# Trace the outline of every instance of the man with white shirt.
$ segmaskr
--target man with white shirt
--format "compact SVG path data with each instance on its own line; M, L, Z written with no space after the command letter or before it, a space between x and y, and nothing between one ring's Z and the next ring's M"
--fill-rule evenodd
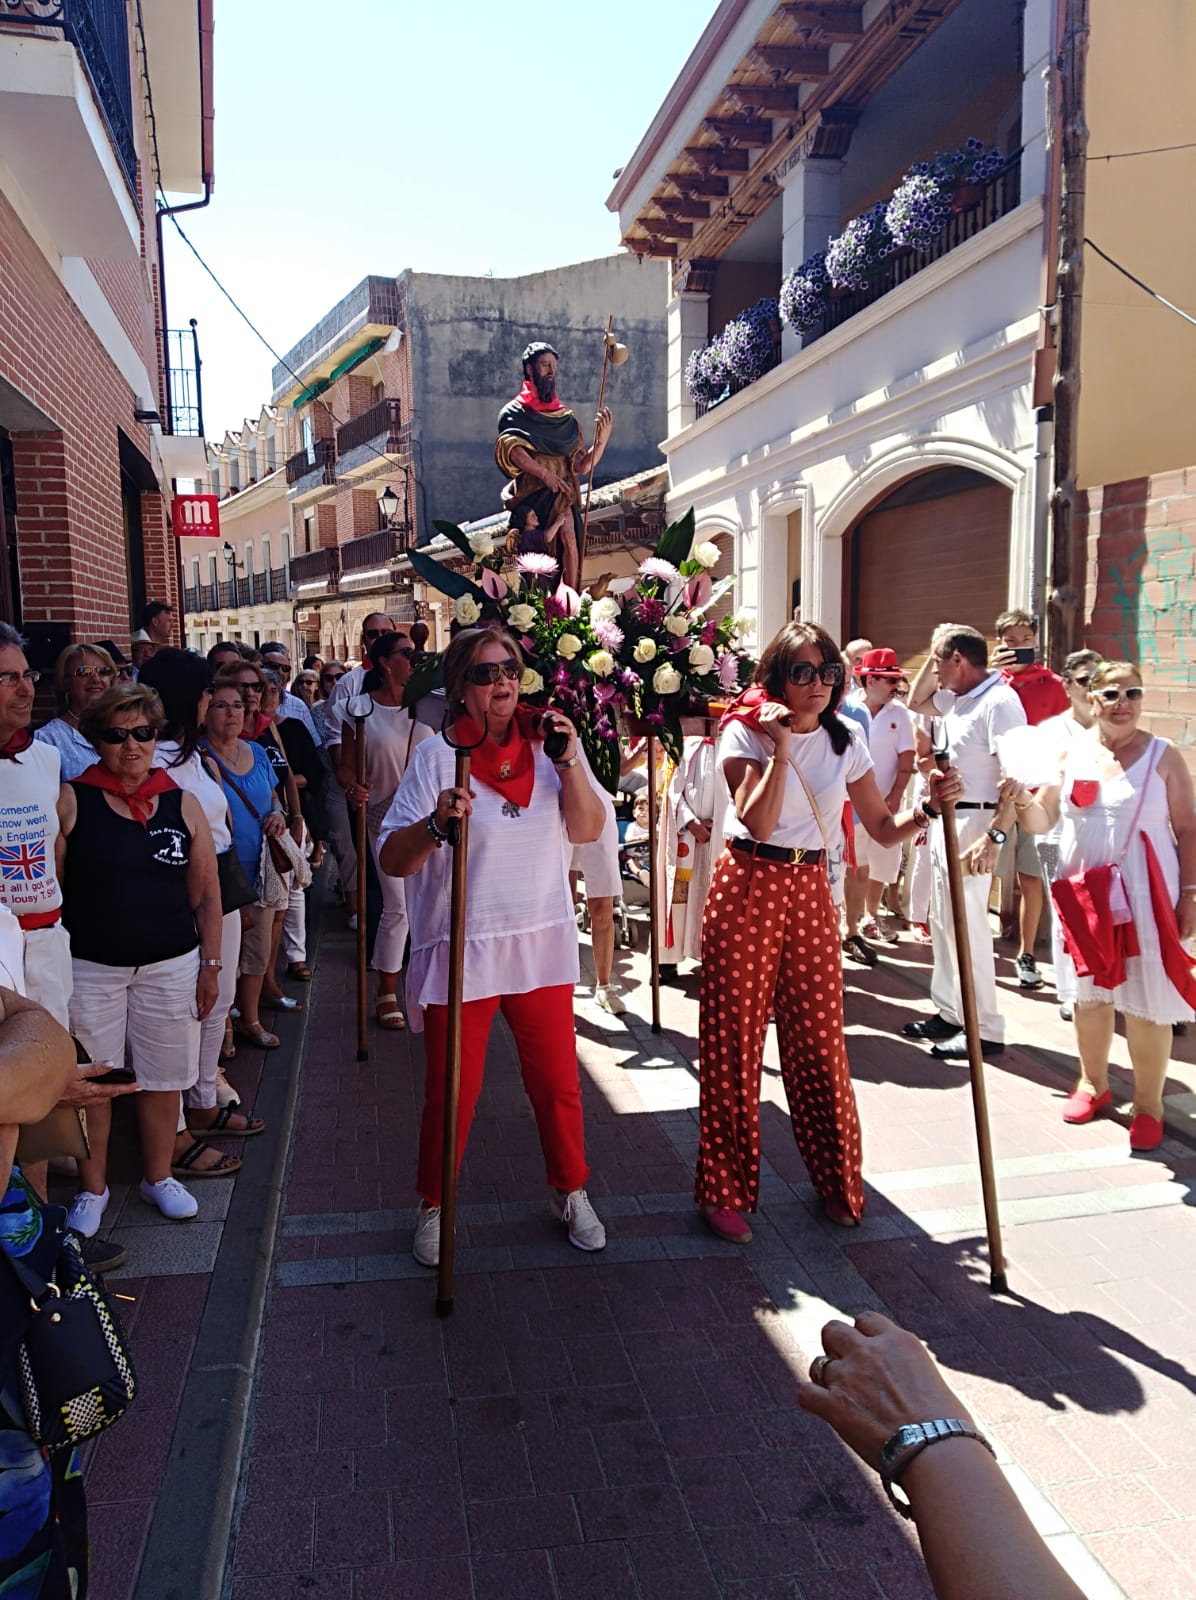
M385 613L370 613L363 619L359 652L361 660L358 665L346 672L333 687L327 698L324 722L325 732L324 743L331 747L340 745L341 731L347 715L348 701L362 694L362 684L368 665L366 658L371 645L382 635L399 631L393 620Z
M867 736L877 783L890 811L896 815L913 771L915 738L911 715L896 693L904 674L894 650L879 647L864 653L854 669L864 696L863 705L868 715ZM855 829L857 873L864 881L865 918L859 931L865 941L882 938L878 920L880 904L886 886L897 881L901 869L902 846L882 847L862 829Z
M910 689L909 710L938 719L936 747L946 746L963 782L963 798L956 803L957 834L965 872L963 887L980 1035L984 1054L997 1054L1004 1049L1004 1022L997 1005L994 953L988 911L992 874L1013 820L1012 801L998 801L1001 776L996 740L1027 720L1021 702L1000 671L989 670L986 639L975 628L950 623L935 631L928 655ZM932 1054L946 1059L966 1061L967 1052L942 826L932 824L930 929L933 952L932 998L936 1014L905 1025L906 1036L932 1040Z

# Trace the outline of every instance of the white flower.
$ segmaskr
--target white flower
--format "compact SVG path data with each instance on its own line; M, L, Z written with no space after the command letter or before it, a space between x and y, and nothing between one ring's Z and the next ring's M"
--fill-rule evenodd
M582 650L582 641L574 634L567 632L561 635L557 642L557 654L567 660L571 660Z
M653 688L657 694L664 695L675 693L681 688L682 680L680 675L672 665L666 662L656 669L652 682Z
M532 626L536 618L535 608L525 603L520 603L510 607L507 614L507 620L510 626L520 631L525 631Z
M521 694L530 696L541 692L545 686L540 674L529 667L524 670L521 678L519 688Z
M592 603L590 611L591 622L602 621L614 621L618 619L620 609L616 601L608 595Z
M652 661L657 653L657 647L654 641L649 637L645 636L638 641L634 648L634 658L637 663L644 664Z
M467 536L470 547L476 557L481 559L493 555L495 548L495 544L492 536L487 530L479 530Z
M704 542L695 546L691 553L691 557L703 567L709 569L717 565L721 555L718 546L712 542Z
M615 660L612 654L603 648L592 653L587 659L587 667L596 676L602 678L609 677L615 669Z
M456 601L454 609L454 614L457 621L466 626L472 626L481 617L481 605L471 596L467 594L459 597Z
M664 625L667 632L674 637L681 637L688 633L689 627L689 620L687 615L679 613L672 613L665 617Z
M715 656L713 649L705 644L698 643L691 646L689 650L689 662L690 668L695 674L704 675L710 672L714 664Z
M732 631L742 638L749 638L755 633L755 619L745 614L739 614L732 620L731 627Z

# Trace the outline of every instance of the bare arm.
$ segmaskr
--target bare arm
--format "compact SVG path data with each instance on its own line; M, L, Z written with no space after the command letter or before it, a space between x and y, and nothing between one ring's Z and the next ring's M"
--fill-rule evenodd
M1183 891L1196 884L1196 797L1191 776L1178 752L1170 746L1159 760L1158 769L1167 786L1169 814L1179 853L1181 892L1176 906L1179 933L1182 940L1196 936L1196 902Z
M59 826L59 833L55 843L55 871L60 887L63 881L67 844L67 840L75 824L77 817L77 808L75 792L69 783L63 783L60 788L57 804L57 811Z
M612 414L609 408L605 408L596 416L595 441L591 449L575 456L574 465L579 477L591 472L596 468L604 453L612 428Z
M9 989L0 988L0 1125L31 1123L41 1120L65 1096L76 1073L75 1050L69 1034L43 1007Z
M420 819L388 834L380 847L379 860L383 871L390 876L405 878L418 872L438 846L427 824L427 819ZM472 793L462 788L448 787L438 795L433 815L437 828L442 834L447 833L450 820L472 814Z
M933 643L926 657L911 684L907 704L910 711L915 714L936 715L937 711L932 699L938 689L938 680L934 665L934 650Z
M209 826L198 801L192 794L183 793L182 814L191 834L190 859L188 870L188 891L200 942L199 951L201 960L219 959L221 954L223 916L215 849ZM201 966L197 982L197 1013L201 1021L209 1015L216 1002L218 986L218 968Z
M600 837L607 816L602 801L596 793L586 770L579 762L576 766L558 771L562 786L562 803L567 836L573 844L593 842Z
M897 770L892 787L885 799L887 807L891 812L895 812L905 791L913 771L915 751L911 750L899 754Z
M568 481L538 461L532 453L522 446L518 446L510 451L510 461L522 474L526 474L541 481L556 494L572 494L572 487Z

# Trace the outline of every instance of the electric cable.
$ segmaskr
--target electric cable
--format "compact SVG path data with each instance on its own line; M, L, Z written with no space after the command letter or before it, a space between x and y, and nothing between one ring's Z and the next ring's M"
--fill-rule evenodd
M1179 316L1192 326L1196 326L1196 317L1188 313L1154 290L1104 251L1089 238L1085 237L1084 243L1111 266L1153 299Z

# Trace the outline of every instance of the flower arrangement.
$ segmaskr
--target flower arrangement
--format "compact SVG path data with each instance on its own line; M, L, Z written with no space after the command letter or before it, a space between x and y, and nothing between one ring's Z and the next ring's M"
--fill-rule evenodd
M868 210L849 222L841 235L828 241L825 263L830 282L834 287L859 290L867 287L869 271L894 250L893 237L885 217L887 203L879 200Z
M716 339L691 354L685 370L685 381L688 393L696 404L711 405L722 395L727 386L727 375L722 358L721 340Z
M808 332L816 325L826 309L830 288L830 281L826 266L826 251L817 251L787 276L782 285L778 302L780 314L784 320L800 332Z
M664 531L653 555L640 565L637 577L613 580L602 594L578 593L560 582L558 565L550 555L534 553L517 557L513 570L501 572L502 554L496 550L477 556L470 540L455 523L434 523L475 565L472 577L447 568L422 550L407 553L419 577L454 599L455 622L463 626L505 626L520 639L527 662L520 695L534 705L554 704L575 721L594 774L612 791L619 777L618 721L621 716L646 720L675 761L682 757L681 717L702 713L711 698L731 698L750 681L755 665L738 642L748 626L737 619L710 616L711 609L733 585L733 578L711 579L720 552L714 543L694 543L693 509ZM429 656L414 671L406 694L412 702L435 686L439 660Z
M928 165L953 184L966 184L983 183L1000 171L1005 163L1000 151L994 146L985 146L984 141L974 137L968 139L965 145L954 150L937 153Z
M729 322L720 336L721 359L728 375L742 384L752 383L773 365L777 337L779 333L779 317L778 302L775 297L761 299Z
M896 246L927 250L941 231L950 213L953 200L963 186L984 183L1003 167L1004 159L995 147L986 147L980 139L971 138L963 147L936 155L932 160L913 164L886 206L886 220Z

